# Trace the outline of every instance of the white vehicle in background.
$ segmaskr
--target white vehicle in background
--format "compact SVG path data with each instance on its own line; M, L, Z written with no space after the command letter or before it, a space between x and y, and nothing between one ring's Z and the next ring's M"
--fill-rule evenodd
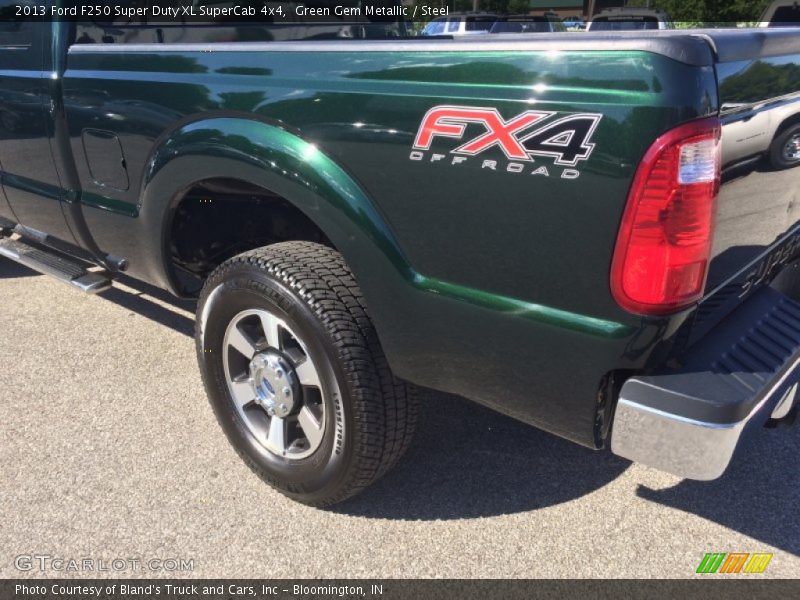
M800 2L797 0L776 0L767 7L760 20L760 27L795 27L800 26Z
M737 118L730 120L723 129L722 138L723 143L722 162L723 167L732 166L749 160L765 157L774 169L783 169L800 165L800 121L796 104L793 98L783 98L770 105L730 104L722 104L722 114L736 114Z
M428 23L422 31L421 35L426 36L462 36L488 33L498 19L498 15L490 13L466 12L464 13L454 13L448 16L436 18Z
M605 31L650 30L658 30L673 29L669 16L663 11L644 8L614 8L601 11L587 24L587 30L592 32Z
M491 34L504 33L542 33L565 32L566 28L562 21L554 14L547 14L543 16L523 15L509 15L499 17L490 30Z

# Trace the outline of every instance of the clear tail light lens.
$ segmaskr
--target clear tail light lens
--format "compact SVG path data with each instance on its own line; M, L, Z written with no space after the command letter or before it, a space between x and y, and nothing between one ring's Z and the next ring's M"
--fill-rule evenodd
M630 312L645 314L665 314L679 310L697 301L703 294L712 244L716 197L719 189L720 167L720 123L716 117L683 124L658 138L646 153L637 170L628 198L613 257L610 283L613 296L619 305Z

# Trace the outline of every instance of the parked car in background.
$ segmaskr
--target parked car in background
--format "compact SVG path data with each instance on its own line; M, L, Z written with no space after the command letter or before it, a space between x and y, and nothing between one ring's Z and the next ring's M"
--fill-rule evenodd
M723 166L730 166L745 161L754 160L765 157L773 169L782 169L800 165L800 115L795 98L785 98L776 100L764 106L754 107L748 103L731 103L721 106L731 121L723 131Z
M577 16L565 17L562 22L567 30L580 31L586 29L586 23L581 17Z
M457 36L488 33L498 18L497 14L490 13L486 13L466 12L468 13L455 13L445 17L440 17L431 21L423 30L421 35L426 36L435 36L440 35Z
M800 26L800 3L796 0L775 0L767 8L761 18L760 27L795 27Z
M556 15L535 16L523 14L524 15L510 15L499 17L490 30L490 33L532 33L537 32L542 33L561 32L566 31L566 28Z
M595 31L658 30L673 29L669 16L664 12L659 10L642 8L616 8L602 11L595 16L587 25L587 30Z

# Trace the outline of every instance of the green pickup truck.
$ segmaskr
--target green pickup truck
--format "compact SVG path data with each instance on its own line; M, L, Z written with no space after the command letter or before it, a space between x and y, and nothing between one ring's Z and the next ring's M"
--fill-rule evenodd
M485 35L461 39L336 39L282 41L249 27L147 24L104 20L40 22L22 19L0 26L1 254L88 292L103 292L121 273L197 301L196 348L210 403L232 445L257 474L292 499L322 507L360 492L394 465L409 445L417 416L417 386L461 395L556 435L688 478L706 480L720 477L749 432L796 421L800 348L800 34L789 29Z

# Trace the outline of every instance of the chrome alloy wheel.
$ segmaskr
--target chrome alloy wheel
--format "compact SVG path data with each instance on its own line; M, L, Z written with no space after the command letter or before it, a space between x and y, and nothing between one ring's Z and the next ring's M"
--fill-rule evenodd
M800 133L797 133L789 138L784 145L783 150L783 158L788 161L800 161Z
M321 444L326 423L325 392L321 383L318 370L304 342L283 320L262 308L239 312L228 325L223 339L223 364L228 388L239 415L250 432L262 446L272 453L285 459L298 460L310 456Z

